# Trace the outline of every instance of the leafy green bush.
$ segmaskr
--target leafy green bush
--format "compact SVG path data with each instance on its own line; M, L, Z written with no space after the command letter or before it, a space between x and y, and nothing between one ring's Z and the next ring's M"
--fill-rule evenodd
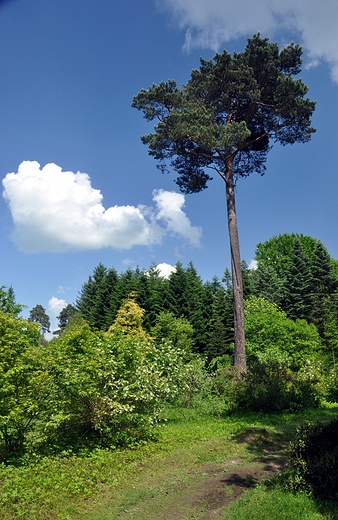
M175 347L185 350L187 354L191 352L193 341L193 337L194 331L192 326L188 320L184 317L176 318L172 312L164 311L157 316L155 325L151 330L151 334L159 341L166 339L171 341Z
M338 376L336 372L336 370L331 370L325 379L323 386L323 391L325 399L329 402L333 403L338 402Z
M156 342L141 340L140 335L112 332L105 333L91 330L86 322L77 320L73 325L68 326L59 339L51 342L48 352L48 367L52 376L53 384L50 390L50 398L53 408L49 421L45 426L48 446L54 443L56 451L66 445L76 449L96 445L103 447L131 444L151 436L151 428L158 420L164 401L173 401L180 396L196 392L201 369L196 359L190 363L185 362L186 351L175 346L169 341Z
M38 422L45 416L48 405L48 398L50 383L50 379L44 364L43 354L44 350L39 344L40 333L38 324L17 318L13 314L0 311L0 450L1 462L7 461L10 457L20 457L29 444L34 445L37 439L36 430Z
M298 320L294 321L287 318L286 314L275 304L260 297L250 296L245 303L245 328L247 344L247 350L248 356L252 355L261 358L262 360L273 359L277 360L283 363L288 362L298 369L304 365L308 360L312 363L318 359L321 349L321 340L316 328L313 324L309 324L304 320Z
M229 393L229 405L230 409L249 409L265 413L285 411L293 411L319 406L320 402L319 392L316 383L311 374L304 371L295 372L290 369L287 364L277 361L270 360L264 362L258 359L252 360L251 361L247 374L238 374L233 377Z
M291 452L289 460L289 469L287 473L286 485L287 489L297 490L309 492L313 492L315 497L338 501L338 417L326 424L320 423L313 425L304 425L298 429L296 440L291 447Z
M172 401L183 395L190 399L198 389L202 371L201 363L196 360L186 363L186 351L175 346L169 341L160 342L146 341L138 335L92 331L80 315L76 315L59 337L50 341L47 347L41 347L38 324L19 319L7 313L0 312L0 453L1 461L15 460L23 464L29 455L57 453L65 450L69 453L100 447L108 447L135 444L151 436L151 428L158 420L164 401Z

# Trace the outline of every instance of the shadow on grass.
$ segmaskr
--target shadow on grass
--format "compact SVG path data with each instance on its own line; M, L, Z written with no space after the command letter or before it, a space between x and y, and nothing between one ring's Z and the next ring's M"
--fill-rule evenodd
M279 487L285 493L292 493L292 491L287 490L283 484L284 479L287 474L287 465L290 443L294 440L298 426L307 422L314 423L318 421L324 422L328 422L337 417L338 409L338 404L333 405L324 405L323 408L307 410L297 414L271 414L264 416L262 413L260 424L265 425L267 427L247 426L243 426L239 428L232 434L232 438L237 442L246 444L247 450L256 456L255 460L265 464L264 468L267 472L278 465L282 473L265 482L265 485L269 488ZM313 503L318 511L326 520L338 520L338 501L332 500L328 500L312 497ZM254 487L255 483L253 478L252 483L244 481L243 487ZM240 485L240 481L236 482L236 475L231 475L234 484Z
M311 497L312 502L319 513L327 520L338 520L338 501L332 500L328 500L316 498L312 495L307 495ZM281 490L285 494L297 494L297 492L286 488L286 483L288 471L287 470L283 473L275 476L270 479L263 482L264 485L267 490L277 489Z
M332 520L338 520L338 502L315 499L314 502L318 512L324 516L324 518Z
M256 414L251 417L257 419L251 423L259 423L263 426L251 426L250 421L251 412L234 414L243 420L247 419L247 425L243 425L233 432L232 437L237 443L246 444L248 451L259 456L282 453L287 453L289 447L289 443L294 440L298 427L306 422L327 422L337 417L338 411L338 404L330 405L327 404L320 408L307 410L293 414L282 413L284 414Z

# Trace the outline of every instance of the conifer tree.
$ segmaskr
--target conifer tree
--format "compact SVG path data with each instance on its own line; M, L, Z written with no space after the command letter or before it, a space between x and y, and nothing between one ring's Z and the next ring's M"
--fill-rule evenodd
M312 321L316 326L322 338L325 337L326 322L331 321L330 327L332 330L332 318L335 313L337 321L337 295L338 282L330 256L328 252L322 243L318 241L313 255L312 270L312 288L313 298Z
M70 322L75 314L77 314L76 308L73 305L69 304L67 306L62 309L59 315L58 317L57 315L58 321L58 329L53 333L56 335L61 335L65 330L67 326Z
M156 320L160 313L166 311L170 308L169 301L169 280L161 275L156 265L152 265L147 273L148 278L149 296L148 308L146 316L147 320L145 323L145 327L148 331L149 329L155 326ZM148 326L150 327L148 330Z
M210 320L208 324L207 335L208 338L206 352L209 362L214 358L226 354L232 354L233 349L231 347L234 341L233 305L233 296L231 287L225 288L221 285L214 294L212 305L212 311Z
M181 262L177 262L175 266L175 271L170 274L169 281L169 310L177 317L183 316L189 319L187 315L187 306L186 291L187 279L186 272Z
M47 333L45 332L50 332L50 321L49 317L46 313L44 308L40 305L36 305L33 309L30 310L28 321L33 322L39 323L42 335L43 334Z
M90 276L87 283L83 284L82 289L76 301L76 307L83 317L89 324L93 328L100 330L107 330L114 320L121 302L121 292L119 275L114 268L108 269L100 262Z
M158 120L153 133L143 136L141 141L149 146L149 154L159 161L160 170L165 171L167 159L178 173L177 184L184 193L196 193L206 188L211 176L205 171L209 168L216 172L225 184L234 296L235 366L241 371L246 371L246 362L244 328L244 306L242 276L235 198L235 187L238 178L247 176L253 172L264 173L267 154L273 142L278 142L283 145L309 141L314 130L310 125L310 120L316 104L305 97L308 89L301 80L292 78L300 72L302 50L298 45L290 44L280 51L277 44L270 43L258 34L249 39L244 52L231 55L227 52L216 54L212 60L201 59L200 69L192 71L190 80L181 88L172 80L151 86L148 90L143 89L133 98L133 107L142 110L147 121Z
M186 269L186 275L185 298L187 306L186 317L191 324L194 330L194 349L201 353L205 350L206 342L206 334L208 319L208 313L206 307L206 294L204 285L192 262L189 263Z
M285 311L288 317L294 320L297 319L304 319L309 322L311 319L313 303L312 286L312 278L311 274L310 263L305 255L299 240L297 237L294 242L293 254L292 254L283 292L282 307Z
M263 263L259 263L257 269L252 271L251 277L252 281L253 293L255 296L264 298L268 301L275 303L280 306L281 302L284 283L284 278L278 275L274 268L271 265Z
M143 328L143 318L145 311L135 302L136 293L131 292L126 299L124 299L113 324L109 327L108 332L110 334L123 334L134 337L142 341L149 341L152 339Z
M10 314L14 317L17 317L21 313L25 306L17 303L15 293L13 287L11 286L6 290L6 286L0 286L0 311Z

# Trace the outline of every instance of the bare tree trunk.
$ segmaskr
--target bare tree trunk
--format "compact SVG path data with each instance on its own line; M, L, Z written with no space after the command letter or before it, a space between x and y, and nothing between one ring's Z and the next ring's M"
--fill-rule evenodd
M227 164L226 179L226 195L229 233L231 257L232 278L234 299L234 366L241 372L246 372L246 359L245 342L244 319L244 307L243 288L241 264L238 230L236 213L235 196L235 188L232 169L232 162Z

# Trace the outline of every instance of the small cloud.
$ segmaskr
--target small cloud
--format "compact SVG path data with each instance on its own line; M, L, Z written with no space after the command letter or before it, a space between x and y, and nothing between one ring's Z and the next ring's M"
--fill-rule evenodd
M156 266L157 271L158 271L160 276L164 278L168 279L172 273L176 271L176 267L166 263L161 263Z
M163 220L166 224L166 231L186 239L195 247L199 247L202 234L201 227L193 226L192 225L189 219L182 209L185 204L185 196L176 192L169 192L161 189L153 191L153 199L157 205L156 220Z
M59 315L63 308L67 307L67 303L64 299L60 299L53 296L48 302L48 309L51 316L55 318Z
M136 261L129 258L126 258L122 260L122 264L126 266L130 266L136 263Z
M2 181L4 189L3 196L9 205L14 224L13 240L23 252L60 252L74 250L89 250L110 247L117 249L128 249L138 245L149 246L160 243L167 232L188 240L193 246L199 245L201 229L191 225L190 221L182 209L185 200L183 195L162 190L155 190L153 197L157 208L143 206L115 206L105 209L102 203L103 197L100 190L92 188L90 177L85 173L65 171L55 164L51 163L40 169L40 164L35 161L25 161L20 164L17 173L8 173ZM160 226L156 221L161 221L164 226Z
M258 264L256 260L252 259L249 264L248 268L251 270L256 270L258 266Z
M57 293L60 294L64 294L70 289L69 287L65 287L61 285L59 286L58 287Z

